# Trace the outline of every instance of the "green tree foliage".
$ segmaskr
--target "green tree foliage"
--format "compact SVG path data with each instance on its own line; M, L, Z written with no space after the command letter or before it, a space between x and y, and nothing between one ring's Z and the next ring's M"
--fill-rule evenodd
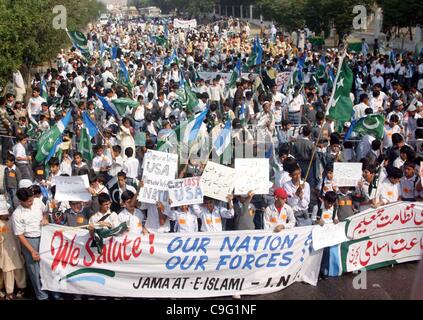
M105 9L104 5L96 1L90 0L79 0L78 2L70 0L0 0L0 74L0 85L4 86L15 70L23 68L28 70L34 66L41 64L55 57L60 49L71 44L66 34L65 30L56 30L53 26L53 20L57 14L53 14L53 8L57 5L64 5L67 11L67 27L71 29L84 30L89 22L96 18Z
M352 25L355 15L353 11L354 6L359 5L364 5L370 9L370 5L375 1L371 0L364 0L359 3L355 0L299 0L295 1L285 0L258 0L257 4L261 9L265 18L275 20L280 26L284 27L288 30L292 30L306 26L317 33L324 31L327 36L332 25L335 27L339 35L349 34L352 30Z
M201 13L207 13L211 12L213 7L215 4L215 0L195 0L191 1L181 0L151 0L151 5L159 7L165 14L176 8L180 12L186 12L193 16L197 15Z
M396 28L397 30L400 28L410 28L418 24L423 25L423 1L407 0L378 0L377 2L382 8L384 16L384 30L387 31Z

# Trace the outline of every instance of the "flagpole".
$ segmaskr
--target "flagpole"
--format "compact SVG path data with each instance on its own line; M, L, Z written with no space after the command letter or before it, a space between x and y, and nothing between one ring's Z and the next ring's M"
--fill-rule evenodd
M333 86L332 91L331 97L328 103L326 112L323 121L325 121L327 116L329 115L329 111L331 107L334 97L336 90L336 86L342 69L342 65L345 57L347 53L347 44L346 37L344 38L343 49L343 53L342 53L337 72L337 75ZM305 178L304 177L304 182L303 186L304 186L309 176L312 164L317 151L317 147L321 138L323 130L323 126L319 132L319 133L318 137L314 146L312 156L309 163Z

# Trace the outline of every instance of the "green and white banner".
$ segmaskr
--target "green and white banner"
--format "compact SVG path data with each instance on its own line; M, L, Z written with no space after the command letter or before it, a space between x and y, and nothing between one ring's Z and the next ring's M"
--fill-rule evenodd
M341 272L351 272L365 268L365 269L370 270L394 264L418 260L422 257L423 251L423 204L418 202L413 203L407 202L399 202L375 209L369 209L348 219L346 230L346 234L350 241L345 242L340 245L340 253L339 260Z

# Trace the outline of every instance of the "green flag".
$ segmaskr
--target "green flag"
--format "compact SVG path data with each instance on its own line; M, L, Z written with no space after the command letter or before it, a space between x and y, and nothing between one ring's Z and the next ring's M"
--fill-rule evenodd
M328 108L328 113L331 118L337 122L337 126L338 130L343 127L344 123L350 121L352 113L353 108L353 104L350 95L353 83L353 74L351 70L348 65L346 60L344 60L340 71L337 80L333 89L335 91L331 100L331 104Z
M67 30L67 33L71 41L74 45L82 48L86 48L88 44L88 41L84 33L83 33L79 31L73 31Z
M87 60L88 61L90 60L91 56L88 46L88 41L86 37L83 32L77 31L71 31L66 29L66 31L74 47L80 51Z
M365 117L360 119L355 126L353 130L355 132L361 135L366 135L366 134L374 136L377 139L382 139L384 134L384 115L375 114L373 115L369 115Z
M50 150L55 146L56 142L62 134L65 129L69 123L71 119L71 111L68 111L67 115L49 130L44 133L40 138L37 144L37 153L35 159L37 163L43 162L46 157L49 156Z
M231 77L228 84L227 83L227 88L230 89L232 89L236 87L236 83L239 77L239 75L237 71L235 69L232 73Z
M180 102L181 106L185 106L187 111L191 112L192 113L194 112L194 108L198 105L199 101L196 95L191 89L190 84L186 81L184 81L184 86L183 88L178 90L177 93L177 100Z
M93 150L90 136L89 135L87 128L83 127L81 133L80 142L78 146L78 151L81 153L83 158L87 160L92 161L93 157Z
M108 229L104 228L100 229L95 229L93 233L93 240L90 246L91 247L97 247L98 253L100 254L102 253L102 249L104 245L104 239L107 238L111 237L116 236L128 230L128 227L126 221L121 224L113 229Z
M118 99L112 100L112 102L116 108L119 113L120 116L124 116L127 107L131 108L131 109L135 108L139 106L139 102L134 100L130 98L120 98Z

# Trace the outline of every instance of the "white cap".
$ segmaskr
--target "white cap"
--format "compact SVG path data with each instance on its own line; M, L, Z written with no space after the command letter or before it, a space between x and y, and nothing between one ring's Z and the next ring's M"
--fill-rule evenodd
M19 181L19 188L28 188L32 186L33 184L31 180L27 179L21 179L23 180Z

